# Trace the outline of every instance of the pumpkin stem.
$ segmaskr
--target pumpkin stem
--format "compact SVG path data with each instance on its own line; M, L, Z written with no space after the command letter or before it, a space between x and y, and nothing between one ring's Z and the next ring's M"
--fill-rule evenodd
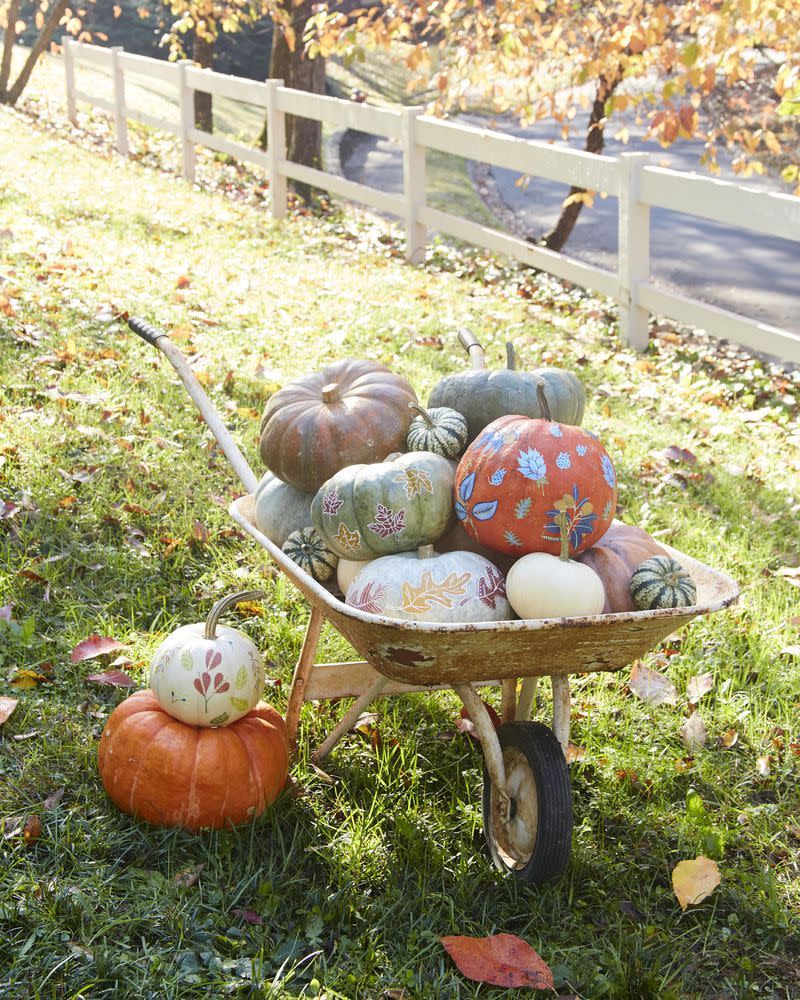
M507 370L515 371L517 368L516 355L514 346L512 342L506 342L506 346Z
M334 382L324 386L322 390L322 398L325 403L331 403L339 401L341 398L341 393L339 383Z
M566 511L560 511L556 516L555 520L559 527L561 548L559 558L563 561L569 561L569 538L567 524L567 516Z
M252 590L250 591L240 592L225 596L215 603L208 615L205 623L204 638L211 640L216 639L216 631L219 619L229 608L239 603L246 601L264 600L268 597L263 590Z
M434 558L437 554L432 544L418 546L417 555L419 559L429 559Z
M433 428L436 426L434 421L427 410L419 404L415 402L409 402L409 408L423 418L428 427Z
M545 386L543 381L539 381L536 388L538 400L542 411L542 417L547 421L553 422L550 408L545 393Z
M458 338L461 344L468 353L473 369L478 370L485 370L487 367L485 361L484 350L475 336L468 328L463 328L458 331Z

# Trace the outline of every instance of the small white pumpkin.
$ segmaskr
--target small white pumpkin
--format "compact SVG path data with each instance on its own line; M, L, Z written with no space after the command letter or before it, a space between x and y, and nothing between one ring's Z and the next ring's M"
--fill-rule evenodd
M408 451L430 451L449 459L458 459L466 448L468 436L468 427L466 418L459 412L448 407L435 407L427 410L417 403L409 403L409 408L417 414L411 422L407 438Z
M561 541L561 556L539 552L527 554L515 562L508 572L506 583L509 603L521 619L534 619L600 615L605 603L605 590L600 576L588 566L568 558L568 538L565 517L562 511L560 517Z
M428 622L451 623L508 620L511 616L511 608L506 598L504 576L494 564L476 553L461 551L437 554L431 545L423 545L416 551L381 557L370 562L347 588L346 603L362 611L393 618Z
M298 530L311 525L311 505L315 494L304 492L289 484L281 481L269 471L260 480L254 495L255 505L255 522L259 530L278 547L282 547L289 535Z
M365 567L373 560L364 560L366 561L355 560L339 559L337 566L337 582L342 594L346 594L349 587L364 567Z
M266 595L261 591L249 591L227 596L214 605L205 622L182 626L170 634L155 651L150 668L150 688L163 709L181 722L202 727L214 727L231 724L249 712L259 701L263 693L265 674L264 662L255 644L239 630L218 623L220 616L230 607L241 601L263 599Z

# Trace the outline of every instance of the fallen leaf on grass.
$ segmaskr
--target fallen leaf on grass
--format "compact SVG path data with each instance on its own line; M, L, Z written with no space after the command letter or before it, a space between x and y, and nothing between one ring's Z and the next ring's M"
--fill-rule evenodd
M554 979L549 967L526 941L514 935L503 933L484 938L476 938L461 936L447 936L440 939L442 944L463 975L472 980L508 988L554 989Z
M63 797L65 793L65 787L62 787L49 794L42 804L42 808L46 811L51 811L56 807Z
M454 724L459 732L480 743L480 737L476 727L466 707L461 709L459 718L456 719ZM499 729L502 723L500 717L494 708L490 704L483 702L495 730Z
M675 705L678 699L677 691L673 683L664 675L645 666L638 661L633 666L628 684L629 688L641 699L647 703L656 706L666 704Z
M732 748L738 741L738 731L734 728L730 728L717 739L717 745L727 749Z
M2 696L0 699L0 725L4 724L12 714L18 703L16 698L6 696Z
M248 923L254 925L262 925L264 922L261 916L254 911L240 908L237 908L231 911L232 916L242 919Z
M22 830L22 835L26 844L31 844L37 841L40 837L42 833L42 826L40 816L33 814L27 817Z
M73 664L87 660L96 658L124 648L123 644L112 638L94 634L76 645L71 652L70 659Z
M173 878L173 882L176 886L189 888L194 886L198 881L206 865L205 863L201 863L191 869L187 869L177 873Z
M0 619L8 621L12 620L13 608L13 604L8 604L0 608Z
M701 855L694 859L681 861L672 872L672 884L675 895L684 911L691 905L697 905L713 893L714 889L720 884L721 878L718 866L713 860Z
M680 734L682 743L687 749L692 750L704 747L708 738L707 730L703 721L699 713L695 712L685 720L680 727Z
M791 645L783 648L781 651L781 656L790 656L796 658L800 658L800 645Z
M770 776L771 772L770 756L758 756L756 763L756 769L759 776L764 777Z
M135 682L132 677L120 670L111 670L100 673L89 675L85 678L89 682L98 683L103 685L128 688L135 686Z
M687 464L696 464L697 458L689 449L683 448L675 445L671 445L662 450L661 455L669 461L679 462Z
M780 566L776 572L776 575L783 577L790 585L800 588L800 566Z
M714 683L714 678L710 672L690 677L687 686L687 699L692 704L697 704L702 697L713 689Z
M586 755L586 749L570 741L569 740L565 756L568 765L584 759Z
M380 717L377 713L363 712L352 726L351 731L360 731L369 736L370 729L378 722Z
M40 683L48 679L44 674L28 669L25 669L17 671L10 683L11 686L19 690L29 690L36 687Z

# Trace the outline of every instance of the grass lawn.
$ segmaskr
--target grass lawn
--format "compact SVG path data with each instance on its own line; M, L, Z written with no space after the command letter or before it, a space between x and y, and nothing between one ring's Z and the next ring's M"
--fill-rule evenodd
M800 699L798 578L776 572L800 562L799 378L666 328L645 357L619 348L606 305L484 257L434 248L425 267L406 266L391 231L347 216L296 216L278 228L253 201L190 188L177 179L35 130L24 116L0 110L0 606L10 606L11 621L0 618L0 694L20 701L0 732L0 811L6 836L0 858L0 997L202 999L207 997L452 998L509 996L463 980L442 950L440 935L509 932L525 937L554 969L558 994L588 1000L795 1000L800 994L798 726ZM105 796L94 764L101 727L127 692L86 681L99 663L71 664L70 649L93 632L125 642L132 676L144 685L149 657L167 631L201 617L221 592L260 586L270 594L264 614L240 620L270 660L269 698L282 710L309 612L288 583L271 575L263 550L234 530L225 508L239 487L167 363L126 331L122 309L167 328L187 352L254 465L259 411L277 385L336 356L377 357L413 380L423 398L440 375L464 363L453 334L467 322L485 342L494 365L511 335L526 366L555 362L579 371L591 396L585 423L602 435L618 466L622 517L737 577L744 591L738 608L694 624L646 662L669 674L679 693L676 706L649 707L630 693L623 673L577 677L573 686L573 740L586 752L572 767L576 820L572 864L563 880L540 889L521 888L491 869L480 822L481 755L453 726L458 707L453 695L407 696L378 704L375 740L352 732L326 763L332 784L311 767L307 754L343 713L338 704L303 709L300 789L251 827L197 836L144 826L114 809ZM707 901L682 913L670 888L674 865L702 853L718 859L722 883ZM679 738L689 678L710 672L714 685L698 704L709 742L689 757ZM324 659L353 656L341 639L325 631ZM20 825L32 814L41 817L42 835L26 842ZM549 716L549 693L543 684L538 716ZM672 445L688 452L677 462L661 453Z

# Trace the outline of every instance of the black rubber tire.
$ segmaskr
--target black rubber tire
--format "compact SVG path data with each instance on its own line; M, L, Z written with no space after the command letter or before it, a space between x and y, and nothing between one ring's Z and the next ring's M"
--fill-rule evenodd
M484 833L492 859L499 870L527 884L535 885L557 878L565 871L570 857L573 826L572 797L568 766L561 748L551 729L542 723L521 721L503 724L497 732L501 749L514 748L524 756L534 776L538 799L538 824L536 840L530 858L523 867L509 866L499 851L493 835L491 812L491 778L484 764L483 809Z

